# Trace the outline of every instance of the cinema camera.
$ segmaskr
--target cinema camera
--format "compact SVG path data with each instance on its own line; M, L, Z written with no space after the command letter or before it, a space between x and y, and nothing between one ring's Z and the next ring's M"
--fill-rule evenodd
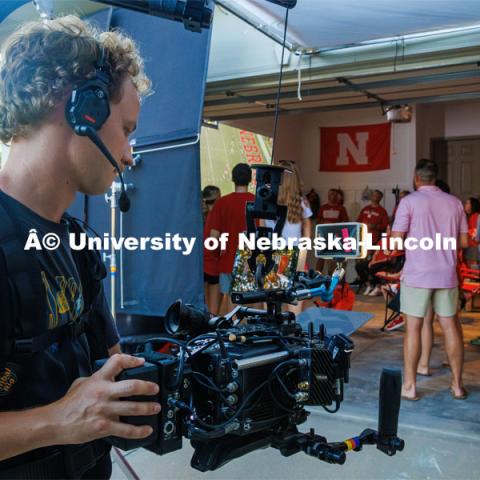
M123 418L125 422L137 425L151 424L153 432L147 439L139 440L108 439L112 444L126 450L140 446L161 455L180 449L183 437L189 438L195 451L190 466L203 472L216 469L228 462L260 448L274 447L285 457L301 451L329 463L344 464L348 450L360 451L365 444L374 444L387 455L393 455L405 445L397 436L401 380L399 371L384 370L381 377L379 423L378 431L367 429L357 436L340 443L330 443L312 430L308 433L300 433L296 427L305 422L309 414L306 406L321 406L331 414L338 410L343 399L344 385L349 379L350 357L354 343L343 334L328 336L323 325L315 332L311 323L305 330L297 323L294 313L282 312L282 304L319 296L328 301L342 275L340 268L330 277L317 274L296 274L292 286L287 283L285 288L263 289L266 276L279 271L271 251L252 251L248 263L257 286L257 290L234 291L231 296L236 308L226 316L213 317L200 308L177 301L169 309L165 318L165 328L169 335L149 339L137 354L147 359L143 367L125 370L117 380L136 378L156 382L161 387L158 395L152 398L138 397L138 401L152 400L161 403L162 409L158 416ZM274 232L281 232L286 218L287 208L276 204L283 171L281 167L258 165L256 169L256 199L247 205L247 227L259 237L269 237ZM276 220L276 228L256 227L257 218ZM254 302L266 302L267 310L257 309L245 306Z

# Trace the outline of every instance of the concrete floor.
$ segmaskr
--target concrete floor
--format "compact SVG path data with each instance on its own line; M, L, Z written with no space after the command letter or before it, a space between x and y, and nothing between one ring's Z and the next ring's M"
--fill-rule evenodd
M465 341L465 385L471 395L464 401L453 400L448 391L450 372L441 366L445 354L439 325L435 325L436 337L432 359L432 377L418 377L418 392L422 397L419 402L402 402L399 423L399 434L406 442L405 450L394 457L388 457L371 446L366 446L362 452L350 452L344 466L329 465L300 453L286 459L273 449L257 451L231 462L217 471L204 474L190 468L191 448L187 441L182 450L160 457L141 449L127 453L127 458L141 479L206 479L291 479L316 478L339 479L480 479L480 374L480 348L471 346L467 341L480 334L480 313L461 312ZM301 426L303 430L313 427L330 441L340 441L358 434L366 427L377 428L378 378L383 367L402 368L402 330L384 334L379 329L383 322L383 302L381 298L359 296L354 310L374 313L375 317L352 336L355 343L349 382L346 386L345 399L339 412L335 415L327 414L321 409L313 409L308 422ZM118 465L114 464L113 479L125 479Z

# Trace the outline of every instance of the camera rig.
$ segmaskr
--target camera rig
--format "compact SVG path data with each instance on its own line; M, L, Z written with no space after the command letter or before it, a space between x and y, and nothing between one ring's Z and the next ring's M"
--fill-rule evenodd
M274 447L284 456L302 452L328 463L344 464L348 450L360 451L364 445L371 444L390 456L404 448L404 442L397 437L401 382L400 371L384 370L381 377L379 419L378 430L367 429L357 436L338 443L331 443L313 431L302 433L297 428L309 418L308 406L322 406L329 414L338 411L344 395L344 384L349 382L350 355L355 345L344 334L328 335L322 324L316 332L311 322L305 330L297 321L293 313L281 310L282 305L317 296L328 302L344 273L340 265L331 277L314 272L297 274L293 286L284 289L262 290L263 279L272 267L271 252L253 252L249 264L257 282L257 291L232 292L232 301L238 305L226 316L212 316L201 308L177 301L168 310L165 317L165 328L169 335L151 338L142 344L137 354L147 360L142 367L123 371L118 380L134 378L156 382L160 387L159 393L153 398L137 397L138 401L152 400L160 403L162 407L159 416L122 418L126 422L137 425L151 425L154 431L148 438L140 440L109 439L112 444L126 450L141 447L162 455L182 448L183 437L188 438L195 451L190 466L203 472L217 469L228 462L260 448ZM275 230L281 231L287 208L276 206L282 168L261 165L257 167L257 188L255 202L247 205L247 226L258 236L270 236L273 230L254 225L257 218L277 219ZM268 308L251 308L248 304L264 302Z

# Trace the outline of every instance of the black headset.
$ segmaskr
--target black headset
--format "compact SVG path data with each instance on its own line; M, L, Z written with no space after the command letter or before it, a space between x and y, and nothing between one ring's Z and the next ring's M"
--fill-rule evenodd
M100 47L100 58L95 64L95 73L92 78L83 80L74 86L70 97L66 104L65 111L66 120L73 129L76 134L82 136L87 136L99 149L116 170L120 178L122 191L119 200L119 207L122 212L127 212L130 207L130 201L126 192L123 176L117 163L96 132L101 129L110 115L110 104L108 88L111 82L111 77L105 65L105 51L103 47Z

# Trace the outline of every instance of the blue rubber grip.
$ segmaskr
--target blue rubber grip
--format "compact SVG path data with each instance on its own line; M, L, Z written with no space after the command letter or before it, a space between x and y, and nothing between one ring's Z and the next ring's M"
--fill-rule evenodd
M337 277L333 277L329 286L328 291L325 286L326 285L320 285L322 286L312 289L311 288L311 292L312 296L319 296L323 302L330 302L333 298L334 291L337 286L339 282L339 278Z

